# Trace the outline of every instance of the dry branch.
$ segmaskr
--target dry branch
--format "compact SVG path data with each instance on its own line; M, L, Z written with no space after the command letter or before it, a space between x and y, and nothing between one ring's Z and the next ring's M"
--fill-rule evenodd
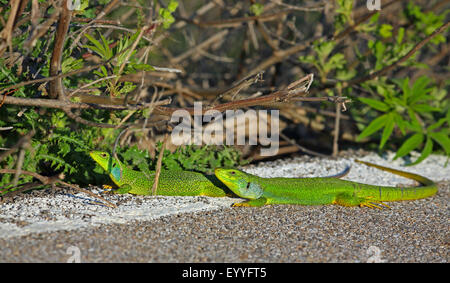
M63 0L60 14L55 35L54 45L52 55L50 62L50 76L56 76L61 73L61 63L66 35L68 31L72 13L68 7L68 1L72 0ZM50 81L49 94L50 98L58 98L61 100L66 100L64 93L63 87L62 78L58 78Z
M324 97L299 97L307 94L313 78L311 74L301 79L292 83L285 89L277 91L267 95L254 98L249 98L238 100L228 102L204 108L203 111L214 110L223 111L253 106L264 106L271 105L282 102L287 102L295 99L297 101L326 101L343 104L349 102L348 98ZM4 103L9 104L25 106L32 106L61 109L65 111L68 116L78 122L91 126L113 128L118 126L116 125L99 123L88 121L72 113L71 109L94 109L117 110L136 110L143 109L150 106L148 104L138 105L122 105L100 104L78 103L56 99L23 98L11 97L2 94L0 98L4 99ZM182 108L168 107L160 106L168 103L168 100L158 101L153 103L155 113L157 114L169 116L174 112L178 110L185 110L194 115L194 108ZM125 127L130 125L123 125L120 127Z

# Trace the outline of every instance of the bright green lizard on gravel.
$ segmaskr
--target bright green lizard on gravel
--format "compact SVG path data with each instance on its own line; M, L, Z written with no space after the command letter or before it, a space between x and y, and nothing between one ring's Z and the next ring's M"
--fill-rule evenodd
M210 176L190 171L162 170L160 175L157 192L158 195L174 196L206 196L217 197L232 196L232 192L238 196L249 200L241 203L235 203L234 206L261 206L267 204L284 204L317 205L336 204L344 206L365 206L373 208L389 207L383 201L413 200L433 196L437 191L437 185L432 181L419 175L389 168L367 162L356 160L357 162L415 180L425 186L419 187L392 187L368 185L339 179L348 173L349 167L341 173L328 177L304 178L263 178L246 173L236 169L225 169L219 168L215 169L215 176ZM90 155L109 175L112 180L119 188L115 193L128 193L140 195L150 195L154 179L155 172L144 173L130 169L106 152L98 151L91 151Z
M437 192L437 186L433 181L419 175L389 168L363 161L355 160L357 162L417 181L423 185L422 187L396 187L378 186L365 184L333 178L263 178L246 173L236 169L223 169L219 168L215 169L215 175L230 189L239 196L249 200L241 203L236 203L232 206L261 206L267 204L288 204L311 205L320 205L335 204L343 206L364 206L372 208L377 208L390 207L382 202L385 201L414 200L431 196Z

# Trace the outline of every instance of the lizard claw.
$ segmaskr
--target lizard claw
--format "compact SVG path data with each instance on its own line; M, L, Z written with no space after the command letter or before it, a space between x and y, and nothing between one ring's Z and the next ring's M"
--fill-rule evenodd
M373 200L369 200L374 197L369 197L365 199L367 200L367 201L360 203L360 207L367 207L372 208L385 209L383 208L391 209L391 207L381 201Z
M104 184L103 183L102 187L104 190L104 192L111 192L112 188L113 190L112 186Z
M250 207L250 205L248 203L244 202L239 202L241 203L236 203L232 204L232 207Z

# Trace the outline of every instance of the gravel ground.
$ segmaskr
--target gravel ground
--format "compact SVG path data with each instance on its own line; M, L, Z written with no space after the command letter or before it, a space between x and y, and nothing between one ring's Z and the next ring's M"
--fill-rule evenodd
M299 206L289 205L267 206L259 208L230 208L231 204L240 199L196 197L153 197L112 195L104 197L120 206L115 209L89 204L92 197L63 190L47 190L21 196L0 205L0 262L64 262L75 259L84 262L368 262L448 262L449 227L448 222L449 209L450 169L444 166L446 158L442 156L433 156L417 166L402 168L402 161L391 162L392 156L387 156L387 160L371 153L360 159L421 174L439 182L439 191L437 195L423 200L389 203L393 210L377 210L365 208L348 208L336 206ZM353 166L346 179L365 183L385 185L414 184L406 179L362 165L353 163L349 155L336 161L325 159L303 157L261 164L245 168L247 172L263 176L305 177L333 175L343 170L348 164Z

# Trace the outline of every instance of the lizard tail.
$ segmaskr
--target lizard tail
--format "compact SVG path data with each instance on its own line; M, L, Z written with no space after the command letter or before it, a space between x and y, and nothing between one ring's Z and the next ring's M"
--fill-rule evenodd
M414 180L420 183L425 186L434 186L435 184L433 181L427 178L417 174L411 173L406 172L386 167L375 164L368 162L355 159L355 162L361 163L371 167L375 167L375 168L395 174L410 179Z

